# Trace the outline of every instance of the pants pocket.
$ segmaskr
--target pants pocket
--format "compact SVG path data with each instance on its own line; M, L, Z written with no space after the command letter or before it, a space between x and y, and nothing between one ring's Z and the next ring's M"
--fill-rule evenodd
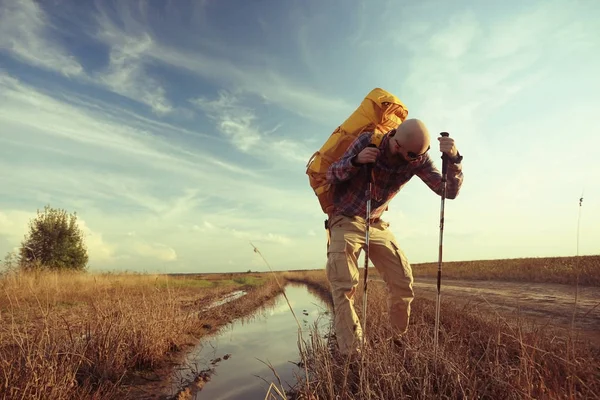
M334 298L339 299L343 295L350 301L356 292L356 288L359 282L359 274L358 270L348 259L351 246L344 241L336 241L331 243L326 268L327 277L334 293Z
M412 284L413 279L412 268L405 255L398 245L395 241L389 241L402 267L402 270L405 278L409 279Z

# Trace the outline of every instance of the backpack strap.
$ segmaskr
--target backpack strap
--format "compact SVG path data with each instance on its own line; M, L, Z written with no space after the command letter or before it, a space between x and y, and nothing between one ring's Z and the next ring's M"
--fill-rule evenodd
M371 137L371 143L374 144L378 149L385 135L390 134L388 133L393 133L397 130L395 129L393 129L388 132L384 133L378 132L373 132L372 136Z

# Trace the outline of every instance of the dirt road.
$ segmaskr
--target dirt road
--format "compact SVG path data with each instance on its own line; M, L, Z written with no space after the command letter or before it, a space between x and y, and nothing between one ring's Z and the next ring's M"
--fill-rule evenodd
M534 319L538 322L559 329L569 329L573 315L575 296L575 287L571 285L533 283L529 282L477 281L451 280L442 278L441 293L441 301L452 301L461 304L471 303L481 309L496 311L502 315L513 316L519 314ZM600 287L580 287L578 296L575 326L583 335L596 343L600 344ZM423 278L417 277L415 281L414 289L417 297L421 296L435 300L437 292L437 280L433 278Z

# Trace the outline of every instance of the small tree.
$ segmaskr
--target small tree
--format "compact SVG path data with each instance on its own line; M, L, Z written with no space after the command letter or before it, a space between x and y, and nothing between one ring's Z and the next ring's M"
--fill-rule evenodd
M29 233L21 244L20 253L20 264L22 268L27 269L45 268L52 269L84 270L87 268L88 256L83 233L78 227L76 213L68 215L66 211L54 209L46 206L43 213L38 210L36 219L30 221Z

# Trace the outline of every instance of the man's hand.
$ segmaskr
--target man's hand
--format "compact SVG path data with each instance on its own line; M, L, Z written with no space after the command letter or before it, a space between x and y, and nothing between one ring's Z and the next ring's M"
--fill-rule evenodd
M438 137L438 141L440 142L440 151L446 154L451 158L455 158L458 154L458 149L457 149L453 138L449 137Z
M354 158L354 162L357 164L363 164L374 163L376 160L379 153L379 150L375 147L368 147L364 149Z

